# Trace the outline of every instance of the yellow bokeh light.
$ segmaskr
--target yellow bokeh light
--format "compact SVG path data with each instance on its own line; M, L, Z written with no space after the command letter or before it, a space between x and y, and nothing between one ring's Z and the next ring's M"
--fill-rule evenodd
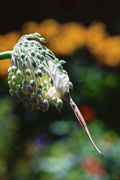
M111 36L107 33L105 24L97 21L92 23L87 27L80 23L74 22L60 23L54 19L47 19L39 23L33 21L27 22L23 25L23 26L19 32L15 31L10 32L4 35L0 35L0 52L6 51L8 50L12 50L14 46L22 35L36 32L40 33L46 40L48 48L49 48L57 55L68 56L72 54L76 50L80 48L85 46L89 51L89 52L95 56L96 60L97 60L102 64L112 66L116 66L120 64L120 37L119 35L113 36ZM10 65L10 60L0 61L0 76L7 76L8 72L7 73L8 68Z

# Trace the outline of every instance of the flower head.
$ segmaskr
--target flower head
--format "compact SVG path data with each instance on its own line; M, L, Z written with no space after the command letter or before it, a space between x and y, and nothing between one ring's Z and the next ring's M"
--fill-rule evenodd
M19 103L19 102L23 102L24 106L31 109L36 109L44 111L47 111L49 107L49 101L51 101L56 107L59 111L60 111L63 105L62 99L65 99L66 92L69 92L69 87L71 87L71 83L68 76L66 71L64 70L63 69L62 64L66 62L62 60L60 61L56 58L52 51L50 50L44 45L42 44L46 41L37 33L33 33L35 34L23 35L18 42L14 47L12 54L11 61L11 65L8 71L9 73L8 79L9 81L10 93L14 100Z
M55 56L51 50L49 50L43 43L46 41L37 33L33 33L35 34L23 35L15 46L12 52L11 59L11 65L7 72L9 72L8 81L10 89L10 93L13 99L17 102L22 102L26 108L39 110L46 111L49 109L49 102L51 101L56 107L60 112L63 105L63 100L67 100L71 106L78 120L85 131L96 150L100 153L99 149L95 145L92 139L86 124L83 117L75 103L73 101L70 95L69 90L72 86L66 71L63 69L62 65L66 61L60 60Z

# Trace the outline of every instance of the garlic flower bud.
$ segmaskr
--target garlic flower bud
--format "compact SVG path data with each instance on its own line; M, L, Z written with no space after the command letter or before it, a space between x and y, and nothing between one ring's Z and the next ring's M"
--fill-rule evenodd
M92 139L86 124L79 110L76 105L73 101L70 95L69 89L74 87L70 81L66 71L64 70L62 66L65 62L64 60L58 60L51 50L49 50L43 43L46 41L37 33L33 33L35 34L23 35L15 46L12 52L11 59L11 65L8 70L9 74L8 77L8 81L10 89L10 93L13 99L17 102L22 102L26 108L34 109L43 111L43 112L48 110L50 100L60 112L63 105L63 100L68 101L72 108L78 120L88 136L92 144L96 150L100 153L99 149L95 145Z
M45 41L38 33L33 33L35 34L26 35L22 36L18 42L14 47L12 54L11 61L11 65L8 71L9 72L8 81L10 89L10 93L13 99L17 102L22 102L26 108L35 109L39 110L46 111L49 109L49 101L51 101L56 107L60 112L63 105L62 98L63 100L62 96L64 96L65 88L69 91L69 78L65 71L64 72L62 65L60 65L66 62L62 60L60 62L51 51L44 45L42 43L46 42ZM62 83L62 81L65 76L67 80L67 86L63 83L64 84L64 88L62 90L62 86L59 83L59 78Z

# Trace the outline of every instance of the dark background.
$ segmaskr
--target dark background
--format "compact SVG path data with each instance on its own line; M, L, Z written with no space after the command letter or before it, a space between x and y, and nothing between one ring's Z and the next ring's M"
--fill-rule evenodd
M0 3L0 33L4 34L5 33L10 31L14 29L19 30L23 24L24 22L33 20L36 21L41 22L43 19L48 18L54 18L58 20L60 22L77 21L83 23L84 25L88 25L92 22L96 20L97 20L101 21L105 23L110 34L119 34L120 32L118 24L120 21L120 14L119 1L117 0L113 1L107 0L90 0L92 1L86 0L83 1L79 0L58 0L46 1L36 0L32 1L26 0L15 1L17 0L7 1L1 0Z
M120 130L120 115L119 111L120 107L120 64L116 67L110 67L99 64L93 55L89 51L87 48L83 47L74 52L71 56L66 56L62 58L69 61L63 66L69 74L70 78L74 85L74 89L71 92L72 96L78 107L88 107L83 114L89 116L87 124L90 129L93 138L102 152L100 156L93 148L84 132L78 123L72 111L67 102L64 102L64 107L61 114L51 104L48 112L44 113L40 111L31 111L23 107L23 104L18 104L11 99L7 82L1 76L0 81L0 164L0 179L5 180L24 180L28 179L33 180L44 180L48 179L57 180L65 179L68 180L85 179L94 180L94 175L98 174L98 178L102 180L116 180L120 179L120 138L119 134ZM119 1L101 0L56 0L46 1L36 0L32 1L26 0L17 1L17 0L10 1L0 0L0 34L5 34L11 31L16 30L20 31L21 28L24 23L30 21L34 21L39 23L48 18L52 18L55 19L61 23L70 22L79 22L88 27L95 21L99 21L104 23L107 29L109 35L120 35L120 10ZM49 161L50 158L56 160L56 162ZM86 163L88 157L88 168ZM66 164L66 156L68 160ZM56 167L60 167L56 171ZM95 171L91 168L96 168Z

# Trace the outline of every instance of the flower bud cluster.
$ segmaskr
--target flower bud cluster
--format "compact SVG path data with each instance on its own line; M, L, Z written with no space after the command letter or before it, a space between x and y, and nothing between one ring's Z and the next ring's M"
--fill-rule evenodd
M67 72L63 69L62 64L66 63L65 62L64 60L60 60L60 61L56 58L52 51L47 48L43 43L45 42L45 39L41 37L41 35L37 33L33 33L35 34L23 35L18 42L14 47L11 59L11 65L9 69L8 70L9 74L8 77L8 81L10 89L10 93L13 99L17 102L22 102L26 108L35 109L39 110L46 111L49 109L49 101L51 101L56 107L59 111L60 111L63 105L63 101L58 97L52 97L47 94L50 88L54 87L54 83L52 78L51 78L49 66L49 61L52 61L61 74L67 74ZM73 83L69 82L69 87L72 88L72 84Z

